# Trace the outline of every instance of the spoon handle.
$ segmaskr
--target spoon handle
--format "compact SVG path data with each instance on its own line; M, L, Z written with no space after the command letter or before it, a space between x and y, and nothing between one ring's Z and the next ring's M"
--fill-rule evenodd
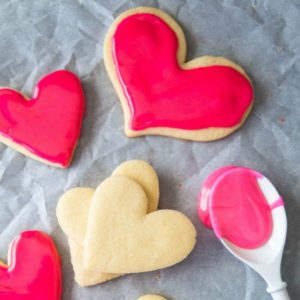
M267 290L271 295L273 300L290 300L290 298L287 291L286 286L287 286L285 282L282 282L282 287L277 288L279 289L275 289L273 288L272 290L268 288Z

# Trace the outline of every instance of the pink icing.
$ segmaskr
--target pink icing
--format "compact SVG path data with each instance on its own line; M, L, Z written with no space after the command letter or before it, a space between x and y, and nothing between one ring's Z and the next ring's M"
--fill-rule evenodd
M213 172L204 183L200 194L198 210L199 216L203 223L214 230L218 238L225 238L235 245L247 249L253 249L262 246L269 238L272 232L272 217L271 210L283 205L283 200L281 198L269 205L265 196L259 186L258 179L264 177L257 172L250 169L238 167L224 167ZM202 202L206 201L207 205Z
M80 134L80 130L83 116L84 106L84 96L79 79L72 72L61 70L50 74L41 79L35 88L32 99L28 100L20 93L11 89L5 88L0 88L0 134L30 151L35 155L52 163L67 167L72 159L73 152Z
M200 219L204 224L207 227L212 229L212 226L209 213L208 207L210 199L211 193L212 188L215 182L219 177L221 175L225 172L235 167L233 166L228 166L220 168L208 175L203 184L203 186L200 192L199 199L198 211L198 215Z
M153 127L166 127L190 130L201 129L211 127L233 127L240 123L243 117L253 102L253 87L247 78L233 68L226 66L215 65L184 70L177 62L178 40L176 34L164 20L155 15L147 13L137 13L126 18L119 23L113 36L112 44L114 61L119 79L129 106L131 115L129 127L133 130L141 130Z
M283 197L279 197L277 200L270 205L270 208L273 209L278 208L276 207L284 206L284 202L282 198Z
M0 300L59 300L61 296L62 286L60 259L54 244L50 237L44 233L39 231L26 231L17 236L12 243L9 250L9 263L8 267L0 265Z

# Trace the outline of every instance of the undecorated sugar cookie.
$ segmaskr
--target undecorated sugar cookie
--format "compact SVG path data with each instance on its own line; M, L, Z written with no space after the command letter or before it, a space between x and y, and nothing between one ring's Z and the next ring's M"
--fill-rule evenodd
M253 104L253 89L250 79L242 68L235 63L223 57L204 56L186 62L186 43L184 34L180 26L169 15L158 9L147 7L138 7L122 13L109 28L104 45L104 60L106 68L121 102L123 108L126 134L130 137L145 135L162 135L197 141L207 141L219 139L228 135L240 127L248 116Z
M156 173L150 165L142 161L136 160L123 163L113 172L112 176L107 179L95 190L84 188L75 188L65 193L58 202L57 213L59 224L68 237L75 274L75 279L81 286L85 286L103 282L127 273L142 272L163 268L174 264L184 259L191 251L195 245L196 231L191 222L181 213L171 210L157 210L159 192L158 179ZM114 260L109 259L114 256Z
M57 206L57 215L59 223L62 229L68 237L68 241L70 249L71 259L75 275L75 281L81 286L88 286L102 283L120 276L123 274L114 274L103 272L100 270L93 268L89 269L84 267L83 260L84 242L87 225L90 206L95 190L90 188L73 188L65 193L60 199ZM153 168L146 162L139 160L131 160L123 163L116 168L112 175L124 175L134 180L142 186L148 198L148 212L151 212L157 209L159 194L159 184L157 175Z
M104 180L97 188L93 197L90 208L86 234L84 244L84 265L88 268L97 268L106 272L113 273L134 273L151 271L171 266L183 260L192 250L195 244L196 231L194 227L188 218L180 212L173 210L160 210L147 214L148 201L147 197L142 187L133 180L125 176L117 175Z

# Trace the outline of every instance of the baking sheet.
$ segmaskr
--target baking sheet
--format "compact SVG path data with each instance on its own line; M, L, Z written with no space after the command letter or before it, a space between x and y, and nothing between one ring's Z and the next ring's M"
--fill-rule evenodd
M44 75L57 69L66 68L75 72L81 77L85 92L87 106L82 133L71 167L66 170L49 167L25 157L1 144L0 149L0 253L1 259L6 259L7 245L21 231L28 229L41 229L52 235L62 256L64 285L63 300L134 300L145 293L159 293L173 300L217 299L232 300L264 300L271 299L265 291L266 285L260 277L229 254L211 232L201 225L196 216L196 198L203 179L212 171L220 166L232 164L250 167L258 170L270 178L285 199L289 227L282 268L283 278L287 281L291 299L300 299L300 133L300 1L241 1L235 0L213 1L111 1L98 0L34 1L0 0L0 86L10 86L30 95L35 83ZM188 59L207 54L224 56L240 64L249 74L254 84L255 92L255 107L249 118L241 129L224 140L208 143L187 142L164 137L147 137L128 139L123 132L123 118L119 102L105 71L102 56L103 41L106 30L116 16L123 11L141 5L159 7L172 15L183 27L188 43ZM96 187L119 163L134 158L148 160L158 172L161 189L160 207L180 210L191 218L198 231L198 240L195 250L185 261L173 267L155 272L126 276L95 287L81 288L74 282L66 238L58 226L55 211L58 198L65 191L76 186Z

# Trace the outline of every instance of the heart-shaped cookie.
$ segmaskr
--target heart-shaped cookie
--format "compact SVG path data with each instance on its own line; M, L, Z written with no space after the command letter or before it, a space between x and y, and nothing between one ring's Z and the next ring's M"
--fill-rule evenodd
M204 56L185 63L186 51L186 44L184 34L179 25L168 15L162 11L154 8L139 7L127 11L119 16L110 27L105 40L104 49L104 59L106 68L120 99L125 117L125 133L131 137L149 134L170 136L199 141L207 141L221 138L231 133L242 125L250 111L253 103L253 89L249 78L241 67L223 57Z
M70 164L80 133L81 126L84 108L84 97L82 88L79 79L71 72L65 70L61 70L52 73L46 76L39 81L34 90L32 99L28 99L20 93L9 88L0 88L0 141L22 153L30 157L49 164L65 168Z
M62 229L69 238L83 246L88 220L88 216L92 198L95 192L95 189L89 188L72 188L61 196L58 202L56 212L59 223ZM154 169L147 163L141 160L131 160L125 162L120 165L113 171L112 176L122 175L132 179L140 185L146 193L148 201L148 213L157 210L159 195L159 184L157 175Z
M170 210L159 210L147 214L148 199L142 187L133 180L127 177L120 175L115 175L102 182L96 190L91 203L90 208L87 227L84 244L84 264L87 269L96 268L109 273L131 273L152 271L173 265L183 260L192 250L195 244L196 232L194 227L188 218L178 211Z
M121 274L115 274L105 273L100 270L94 268L90 269L85 268L83 264L83 246L86 230L90 205L95 190L90 188L73 188L65 193L58 201L57 210L57 218L62 229L68 237L69 244L72 263L74 270L76 282L81 286L88 286L105 282L114 278L121 276ZM115 169L112 175L124 175L134 180L142 186L148 198L148 211L150 212L156 210L157 208L159 196L159 185L157 175L153 168L146 162L139 160L131 160L123 163Z
M0 300L59 300L61 296L61 273L60 260L54 244L49 236L39 231L26 231L17 236L11 244L9 249L8 258L8 266L0 263Z

